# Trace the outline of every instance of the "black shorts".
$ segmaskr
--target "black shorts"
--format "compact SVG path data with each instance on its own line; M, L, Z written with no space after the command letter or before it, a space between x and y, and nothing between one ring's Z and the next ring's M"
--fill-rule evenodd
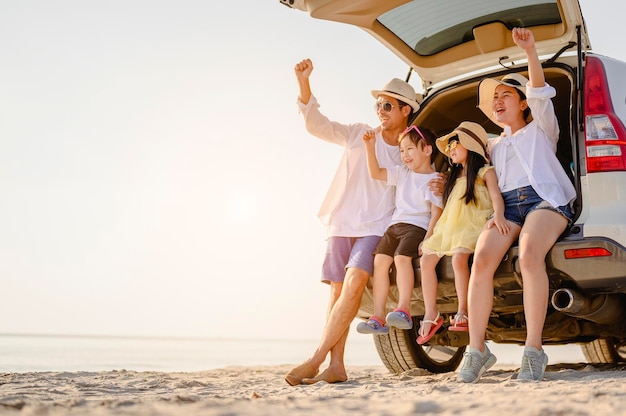
M418 246L423 240L427 231L420 227L411 224L403 223L397 223L392 225L387 229L373 254L384 254L394 258L397 255L402 255L414 258L418 258Z

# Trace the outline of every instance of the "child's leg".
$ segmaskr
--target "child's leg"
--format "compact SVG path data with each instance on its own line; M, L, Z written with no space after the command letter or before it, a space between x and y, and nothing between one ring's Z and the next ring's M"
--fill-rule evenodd
M436 254L430 254L428 255L423 255L420 259L421 279L421 283L424 301L425 312L424 317L425 320L434 320L437 315L437 308L436 304L438 287L438 283L436 273L436 267L440 259ZM430 328L426 328L427 331Z
M384 321L386 314L386 302L389 290L389 270L393 261L393 257L383 254L377 253L374 258L373 287L374 311L374 315Z
M468 288L470 276L469 261L470 253L455 253L452 257L452 263L455 279L455 284L458 300L458 312L467 315L468 311Z
M399 295L398 308L410 311L411 299L413 291L415 279L414 276L414 270L411 256L397 255L394 258L396 269L396 279Z
M438 284L436 273L436 266L440 259L435 253L428 255L424 255L420 258L421 278L422 288L425 310L424 318L421 322L418 332L417 343L421 345L429 341L438 329L443 324L443 320L439 315L436 304Z

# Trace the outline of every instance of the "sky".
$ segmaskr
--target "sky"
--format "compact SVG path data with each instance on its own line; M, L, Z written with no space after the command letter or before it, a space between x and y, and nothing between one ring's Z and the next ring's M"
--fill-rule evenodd
M329 288L319 281L326 232L316 215L343 149L309 136L296 109L297 86L292 67L305 57L313 60L312 88L326 114L336 121L377 123L369 90L381 88L391 77L405 78L409 67L363 31L353 27L312 19L308 14L285 7L276 0L248 0L223 2L144 0L103 2L76 0L45 1L17 0L0 2L0 218L0 333L168 336L237 338L317 338L324 324ZM626 7L618 0L582 0L581 4L594 51L626 61L626 48L614 32ZM418 78L411 82L420 91Z

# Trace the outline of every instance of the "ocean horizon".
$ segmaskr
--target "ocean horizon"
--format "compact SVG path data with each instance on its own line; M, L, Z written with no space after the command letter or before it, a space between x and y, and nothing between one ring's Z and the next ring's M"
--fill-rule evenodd
M318 339L251 339L149 336L73 335L38 334L0 334L0 373L14 373L57 371L110 371L115 370L177 372L196 372L234 366L271 366L297 364L308 358L317 346ZM383 366L371 337L351 332L346 347L345 360L346 366ZM585 362L579 345L571 344L563 346L545 346L551 364ZM489 343L490 348L498 358L498 364L515 365L520 360L522 347L515 345Z

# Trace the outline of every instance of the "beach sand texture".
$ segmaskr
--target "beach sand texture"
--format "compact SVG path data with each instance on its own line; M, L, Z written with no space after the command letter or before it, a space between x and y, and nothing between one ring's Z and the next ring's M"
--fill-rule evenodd
M0 414L39 415L342 415L517 415L626 415L626 365L615 366L576 364L549 365L543 382L519 382L515 380L516 368L495 366L476 384L456 383L455 373L433 374L423 370L413 370L397 375L389 373L383 366L348 366L349 380L345 383L290 387L282 377L293 366L234 367L198 372L137 372L133 371L0 373Z

